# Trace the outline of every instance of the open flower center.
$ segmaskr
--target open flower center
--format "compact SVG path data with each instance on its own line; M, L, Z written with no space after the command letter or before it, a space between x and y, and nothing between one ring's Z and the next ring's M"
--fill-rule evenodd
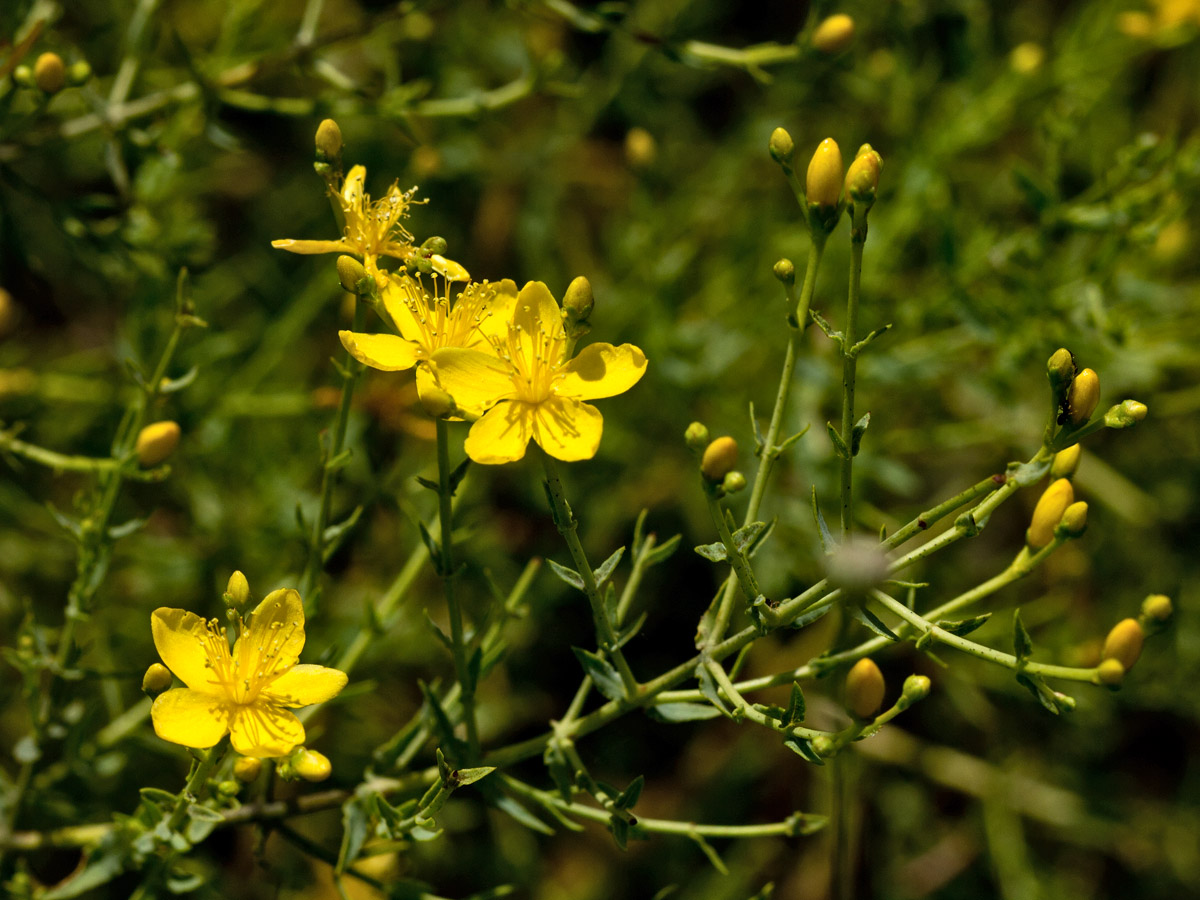
M205 631L197 637L205 653L205 666L209 671L209 684L225 695L231 703L241 705L253 704L259 697L261 691L297 664L297 658L285 652L291 637L300 626L296 622L283 626L275 621L261 633L247 629L239 619L240 638L232 652L228 638L228 629L214 619L207 622Z
M434 294L427 294L422 284L410 277L392 280L401 300L420 332L417 341L428 355L444 347L468 348L482 341L480 329L483 323L492 313L488 307L495 294L495 289L491 285L470 283L463 289L452 304L450 297L450 281L434 277ZM445 293L439 294L439 283Z
M548 328L536 317L534 321L535 330L531 332L519 324L510 323L506 334L491 341L496 354L511 365L517 400L531 404L540 404L550 397L555 379L561 366L566 332L558 322Z

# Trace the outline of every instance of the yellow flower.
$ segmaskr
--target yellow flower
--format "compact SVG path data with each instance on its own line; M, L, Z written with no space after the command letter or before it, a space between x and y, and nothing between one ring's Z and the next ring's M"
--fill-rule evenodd
M366 168L358 164L352 168L344 180L342 191L336 198L345 218L345 232L340 240L302 240L284 239L272 241L273 247L304 255L331 253L349 254L361 258L365 267L382 286L385 275L378 268L377 259L383 255L405 261L414 257L413 236L400 222L407 217L409 207L417 202L412 199L417 188L401 191L395 182L381 199L373 200L364 190ZM464 280L467 274L461 265L438 256L432 256L434 269L452 280Z
M420 282L408 276L391 276L382 290L383 307L400 334L372 334L340 331L339 336L347 351L363 364L385 371L402 371L430 360L435 352L444 348L474 349L488 352L492 350L491 337L505 329L518 294L515 283L507 279L497 283L468 283L452 305L449 296L449 283L445 287L445 296L428 296ZM422 396L438 386L426 365L417 369L417 390ZM473 417L481 416L486 409L454 397L459 407Z
M305 639L303 605L296 590L287 589L271 592L245 621L238 619L240 633L231 651L226 630L216 619L209 621L182 609L158 608L150 617L155 645L164 663L188 687L169 690L155 700L150 715L158 737L193 748L213 747L228 732L235 750L244 756L275 757L287 754L305 739L304 725L285 707L296 708L326 701L338 694L347 683L347 675L339 670L311 664L296 664Z
M572 359L568 359L569 346L558 305L545 284L531 281L521 290L511 322L502 336L491 338L495 355L472 349L442 349L433 354L434 372L441 387L452 395L460 408L488 410L472 427L464 446L469 457L479 464L502 464L522 458L531 437L551 456L566 461L588 459L596 454L604 425L600 412L584 400L615 396L631 388L645 372L646 359L642 351L633 345L591 344Z

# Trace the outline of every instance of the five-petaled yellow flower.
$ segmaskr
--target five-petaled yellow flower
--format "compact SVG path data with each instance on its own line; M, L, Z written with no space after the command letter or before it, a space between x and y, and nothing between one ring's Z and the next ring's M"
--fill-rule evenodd
M504 334L491 338L493 354L474 349L440 349L433 354L434 372L440 384L464 410L488 409L472 426L464 446L469 457L480 464L500 464L522 459L531 437L550 455L565 462L591 458L597 451L604 424L599 410L583 401L613 396L630 389L643 375L647 362L642 350L628 343L617 347L607 343L591 344L572 359L567 358L570 348L559 306L544 283L531 281L520 291L512 318Z
M377 258L384 256L406 261L414 256L413 236L403 225L401 220L407 217L409 207L418 201L412 200L416 187L402 192L394 182L382 198L373 201L364 189L366 170L364 166L356 165L347 174L340 194L336 197L346 223L343 237L338 240L304 240L284 239L272 241L272 247L306 255L330 253L349 254L361 258L365 269L376 278L381 287L386 276L378 268ZM457 263L436 255L431 257L433 269L451 280L466 280L466 270Z
M384 310L400 334L368 334L341 330L339 337L349 353L362 363L384 371L406 370L431 359L435 352L444 348L460 348L492 352L491 339L506 330L517 296L516 284L507 279L497 283L468 283L451 305L448 282L445 287L445 296L428 297L421 283L408 276L390 276L382 290ZM426 364L417 368L417 390L423 394L437 385ZM474 418L482 415L486 407L455 397L460 409Z
M285 588L268 594L243 624L231 651L226 630L217 620L207 621L186 610L166 608L156 609L150 618L155 645L164 663L187 686L162 693L152 705L151 716L156 734L165 740L195 748L211 748L230 732L233 748L244 756L273 757L286 755L306 738L303 723L285 707L296 708L326 701L338 694L347 683L347 675L339 670L297 662L305 641L303 605L297 591Z

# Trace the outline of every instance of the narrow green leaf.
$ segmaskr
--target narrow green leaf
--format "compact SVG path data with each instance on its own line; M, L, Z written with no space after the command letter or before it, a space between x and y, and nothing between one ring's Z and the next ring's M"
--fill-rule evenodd
M833 537L819 507L815 486L813 486L811 495L812 499L812 507L814 518L817 525L823 552L827 555L832 553L838 546L837 542Z
M711 719L721 715L721 711L711 705L687 702L672 702L650 706L645 709L646 714L652 718L662 722L673 723Z
M573 569L564 566L550 559L546 559L552 572L561 580L570 586L581 592L585 590L584 582L580 574Z
M1014 610L1013 625L1013 636L1014 652L1019 662L1031 654L1033 647L1032 641L1022 621L1019 608Z
M643 565L646 569L665 560L673 554L681 542L682 534L676 534L665 542L655 547L644 556Z
M519 823L533 831L546 835L554 835L554 829L537 817L516 800L506 795L497 795L493 800L495 807L509 816Z
M729 875L729 870L715 850L699 833L693 832L688 835L697 845L707 858L712 865L721 875L725 876Z
M857 456L860 448L861 440L870 423L870 413L868 412L862 416L852 428L851 437L850 452L851 456Z
M448 477L448 484L451 496L454 496L457 489L465 477L470 465L471 461L468 456L457 466L452 470Z
M987 613L959 621L941 620L936 623L941 629L958 636L966 636L984 625L991 617L993 613Z
M825 762L812 748L811 743L808 739L799 737L792 737L784 740L784 745L795 753L812 763L823 766Z
M638 775L630 784L627 788L616 796L613 802L615 808L621 810L628 810L634 807L637 802L644 787L645 780L644 776Z
M802 722L806 714L806 702L802 690L797 682L793 682L788 704L783 717L782 723L785 727Z
M723 543L718 542L708 544L695 546L694 550L697 554L713 562L718 563L723 562L727 560L727 552Z
M877 635L884 637L891 641L896 642L900 639L883 621L864 605L859 604L848 607L853 617Z
M594 577L598 587L602 587L610 577L623 556L625 547L620 547L612 554L598 567L594 571Z
M591 678L599 691L610 700L621 699L624 695L624 689L619 675L609 662L596 654L578 647L571 647L587 675Z

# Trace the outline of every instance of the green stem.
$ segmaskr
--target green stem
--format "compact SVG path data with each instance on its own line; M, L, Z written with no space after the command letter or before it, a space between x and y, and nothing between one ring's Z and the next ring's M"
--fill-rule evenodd
M716 497L714 487L705 483L704 491L710 514L725 550L727 559L731 564L736 581L745 597L747 605L753 604L761 593L756 579L743 552L736 546L725 517L725 511ZM726 589L722 597L709 639L714 636L723 635L732 614L734 591Z
M309 542L309 553L300 582L300 595L312 606L319 600L319 579L325 563L325 535L331 511L333 489L341 463L340 457L343 452L355 387L364 367L347 352L345 357L342 395L329 444L323 455L321 490L318 512L313 524ZM363 331L367 305L359 296L354 304L353 331Z
M854 410L857 354L855 349L863 251L867 232L865 211L853 215L851 234L851 262L846 319L843 330L842 351L843 361L841 435L845 448L840 459L841 534L844 538L853 528L852 497L853 459L856 451L853 445Z
M830 738L830 733L795 725L784 726L776 719L761 712L745 699L737 689L720 663L710 659L705 662L705 668L711 674L721 691L737 710L735 717L739 719L746 719L754 723L790 737L810 739L821 737Z
M1004 482L1003 476L989 476L962 492L923 512L885 540L882 544L890 550L904 543L917 534L923 532L959 507L999 488Z
M547 482L548 492L553 505L554 521L559 532L567 544L577 571L583 581L585 593L590 603L600 647L614 663L620 675L627 698L639 694L640 688L617 642L617 636L608 615L592 569L578 536L578 522L566 499L555 461L549 454L542 453Z
M188 807L202 798L206 782L225 755L226 746L223 742L207 750L203 758L194 764L190 775L167 824L168 829L173 832L178 830L187 816Z
M455 568L453 548L452 510L451 506L453 490L450 484L451 469L449 459L448 423L443 419L437 419L436 426L438 473L439 479L440 561L439 567L449 616L451 635L451 647L457 679L461 687L461 701L471 760L478 756L479 740L475 708L475 686L469 668L464 631L462 609L454 588Z

